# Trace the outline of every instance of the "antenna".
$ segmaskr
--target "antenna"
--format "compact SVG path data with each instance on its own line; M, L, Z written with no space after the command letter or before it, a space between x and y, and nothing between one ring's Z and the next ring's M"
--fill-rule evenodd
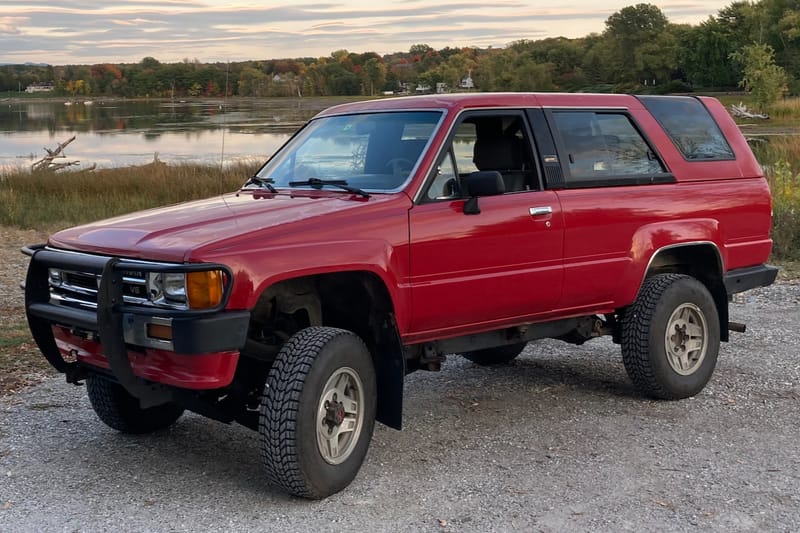
M225 87L223 97L223 102L220 107L222 114L222 136L220 162L220 194L224 194L225 190L224 179L224 162L225 144L226 122L226 108L229 83L229 75L230 61L228 61L226 67L226 72Z

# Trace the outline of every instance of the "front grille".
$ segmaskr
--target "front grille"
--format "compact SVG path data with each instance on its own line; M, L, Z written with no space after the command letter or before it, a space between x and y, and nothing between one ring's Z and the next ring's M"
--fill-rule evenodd
M62 270L51 267L49 280L51 301L66 306L90 309L97 309L97 295L100 282L100 276L91 273ZM147 277L145 272L139 271L124 271L123 276L123 295L125 303L149 306L150 302L147 297Z

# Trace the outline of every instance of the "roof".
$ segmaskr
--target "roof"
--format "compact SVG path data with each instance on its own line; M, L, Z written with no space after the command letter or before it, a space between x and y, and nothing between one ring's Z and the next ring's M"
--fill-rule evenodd
M320 112L317 117L373 111L419 109L439 109L456 110L474 107L532 107L536 106L557 107L575 106L598 107L614 107L637 108L642 107L635 96L624 94L561 93L453 93L376 99L337 105Z

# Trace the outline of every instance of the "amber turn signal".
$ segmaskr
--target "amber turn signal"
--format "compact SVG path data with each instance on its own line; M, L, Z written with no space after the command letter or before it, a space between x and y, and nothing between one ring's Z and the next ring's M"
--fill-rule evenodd
M218 270L191 272L187 273L187 295L190 309L205 309L218 306L222 302L223 292L223 273Z
M146 327L148 337L153 339L169 341L173 339L172 327L169 325L152 323L148 323Z

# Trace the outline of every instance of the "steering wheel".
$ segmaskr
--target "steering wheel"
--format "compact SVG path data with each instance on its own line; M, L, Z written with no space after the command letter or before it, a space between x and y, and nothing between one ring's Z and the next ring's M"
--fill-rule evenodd
M391 158L385 165L386 168L391 168L393 175L399 175L406 174L413 168L414 164L411 160L404 158Z

